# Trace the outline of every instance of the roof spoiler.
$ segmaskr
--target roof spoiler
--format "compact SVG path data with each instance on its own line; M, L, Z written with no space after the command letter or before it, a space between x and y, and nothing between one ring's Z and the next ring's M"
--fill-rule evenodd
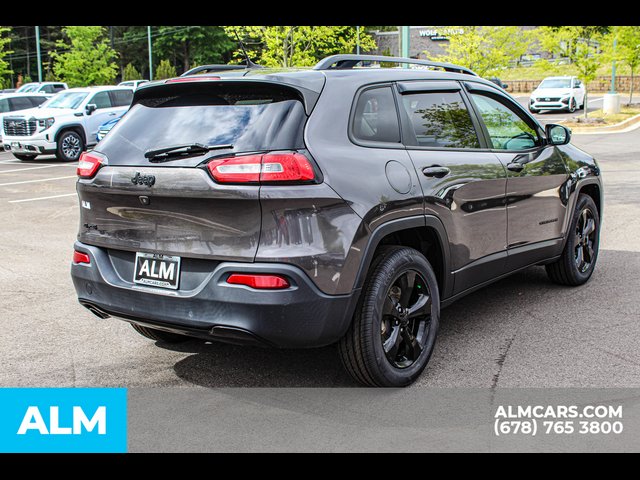
M365 55L336 55L327 58L319 62L314 68L314 70L327 70L350 69L354 68L359 62L379 62L403 64L411 64L439 68L449 72L460 73L476 76L478 75L468 68L451 64L418 59L394 57Z

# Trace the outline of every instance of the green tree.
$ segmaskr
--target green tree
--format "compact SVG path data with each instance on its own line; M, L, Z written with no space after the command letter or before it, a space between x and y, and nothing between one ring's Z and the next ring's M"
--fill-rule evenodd
M357 27L348 26L226 26L225 30L229 36L235 39L235 31L240 36L252 60L263 66L278 67L303 67L315 65L320 59L330 55L342 53L352 53L358 41ZM359 40L361 51L371 50L375 48L375 44L372 38L361 28ZM235 53L240 54L240 48Z
M172 66L168 60L163 60L157 70L154 76L154 80L160 80L164 79L173 78L177 76L175 67Z
M155 38L153 45L154 53L161 58L172 58L181 63L185 72L197 65L212 64L226 64L231 58L231 54L237 45L236 41L229 38L225 33L222 27L216 26L162 26L153 28Z
M629 99L629 104L632 103L634 88L634 75L636 70L640 64L640 26L614 26L611 34L606 36L602 44L605 61L612 61L621 62L629 66L631 73L631 81Z
M602 40L607 27L597 26L541 26L538 32L538 39L543 50L568 58L575 68L578 76L583 82L587 91L585 98L585 105L587 104L588 90L588 84L596 78L598 69L600 65L600 57L598 49L599 44ZM587 107L584 111L585 119L587 116Z
M452 32L458 32L450 35L450 43L446 48L447 54L434 57L429 52L425 52L429 58L442 62L455 64L469 68L482 77L494 74L501 69L509 66L510 62L519 60L522 55L526 54L534 38L532 32L523 30L517 26L455 26L450 28Z
M117 55L108 45L103 36L103 28L99 26L67 26L62 30L72 43L70 47L61 40L57 44L57 48L71 48L64 53L52 53L55 62L53 69L57 77L68 83L70 87L80 87L96 85L104 85L113 83L118 70L112 59Z
M4 51L4 47L11 39L2 37L3 32L9 32L9 29L5 28L0 28L0 88L4 88L5 82L6 81L2 78L5 74L9 74L13 72L9 69L9 65L2 59L7 55L13 53L9 51Z
M141 75L131 63L129 63L124 69L122 79L122 81L141 80L142 76Z

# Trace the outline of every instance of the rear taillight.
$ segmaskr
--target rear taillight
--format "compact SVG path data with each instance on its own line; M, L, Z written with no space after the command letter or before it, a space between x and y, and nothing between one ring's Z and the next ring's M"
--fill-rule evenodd
M283 277L276 275L263 275L241 274L232 274L226 281L230 284L243 285L260 290L269 290L286 289L290 287L290 283Z
M77 251L74 251L73 260L74 264L75 263L91 264L90 257L88 254Z
M77 169L77 175L82 178L92 178L101 167L107 163L106 157L101 156L94 153L90 153L84 152L80 157Z
M273 154L215 159L207 165L210 173L215 180L222 183L252 183L285 182L307 182L315 180L315 174L312 165L304 155L297 153L283 153L281 154Z

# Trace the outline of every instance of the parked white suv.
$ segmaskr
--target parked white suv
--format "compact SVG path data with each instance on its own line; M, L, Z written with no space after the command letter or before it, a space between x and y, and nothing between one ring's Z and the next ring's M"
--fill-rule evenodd
M37 107L49 99L50 95L35 93L36 94L26 93L0 93L0 150L1 152L3 143L2 134L2 118L6 115L15 115L13 112L21 111L31 109Z
M132 88L108 86L70 89L57 94L38 108L22 111L17 115L8 115L3 118L4 140L4 149L11 152L15 157L22 160L30 160L39 155L54 154L63 161L76 161L85 149L97 143L96 136L100 127L111 119L121 116L129 109L133 96Z
M578 108L583 109L586 95L586 90L583 84L577 77L565 76L559 77L549 77L545 79L531 95L530 99L529 110L533 113L538 113L542 110L567 110L572 113Z

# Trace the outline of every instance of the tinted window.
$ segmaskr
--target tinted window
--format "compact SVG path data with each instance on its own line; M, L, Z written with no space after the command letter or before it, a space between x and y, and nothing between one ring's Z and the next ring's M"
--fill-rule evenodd
M408 114L416 136L418 146L440 148L480 148L479 141L469 113L459 92L434 92L403 96L403 105Z
M89 104L96 104L97 109L110 108L112 107L111 100L108 92L100 92L93 97L89 102Z
M29 97L30 100L34 107L36 107L40 105L46 101L48 99L45 97Z
M9 106L8 99L1 99L0 102L0 113L7 113L11 110L9 110Z
M493 149L516 150L522 150L532 148L539 144L538 137L534 129L527 122L508 107L492 98L477 94L473 94L472 96L481 113L483 119L491 139Z
M400 132L397 112L393 95L390 87L382 87L368 90L362 93L359 98L353 118L353 134L356 139L372 142L400 143Z
M133 91L127 90L120 91L111 91L112 98L112 102L114 107L119 107L130 106L133 98Z
M12 111L23 110L33 108L33 106L29 98L23 97L18 97L16 98L11 98L10 101L11 105L11 109Z
M224 150L223 154L263 151L304 149L303 131L307 119L303 104L289 94L283 95L270 91L259 93L254 85L242 85L238 87L215 85L216 93L211 92L212 87L204 86L186 86L183 90L171 89L169 95L161 88L157 90L163 96L146 98L135 104L99 145L101 151L109 157L110 164L122 164L135 165L149 162L143 156L147 150L178 145L198 143L211 146L232 144L234 149ZM153 96L153 91L145 94Z

